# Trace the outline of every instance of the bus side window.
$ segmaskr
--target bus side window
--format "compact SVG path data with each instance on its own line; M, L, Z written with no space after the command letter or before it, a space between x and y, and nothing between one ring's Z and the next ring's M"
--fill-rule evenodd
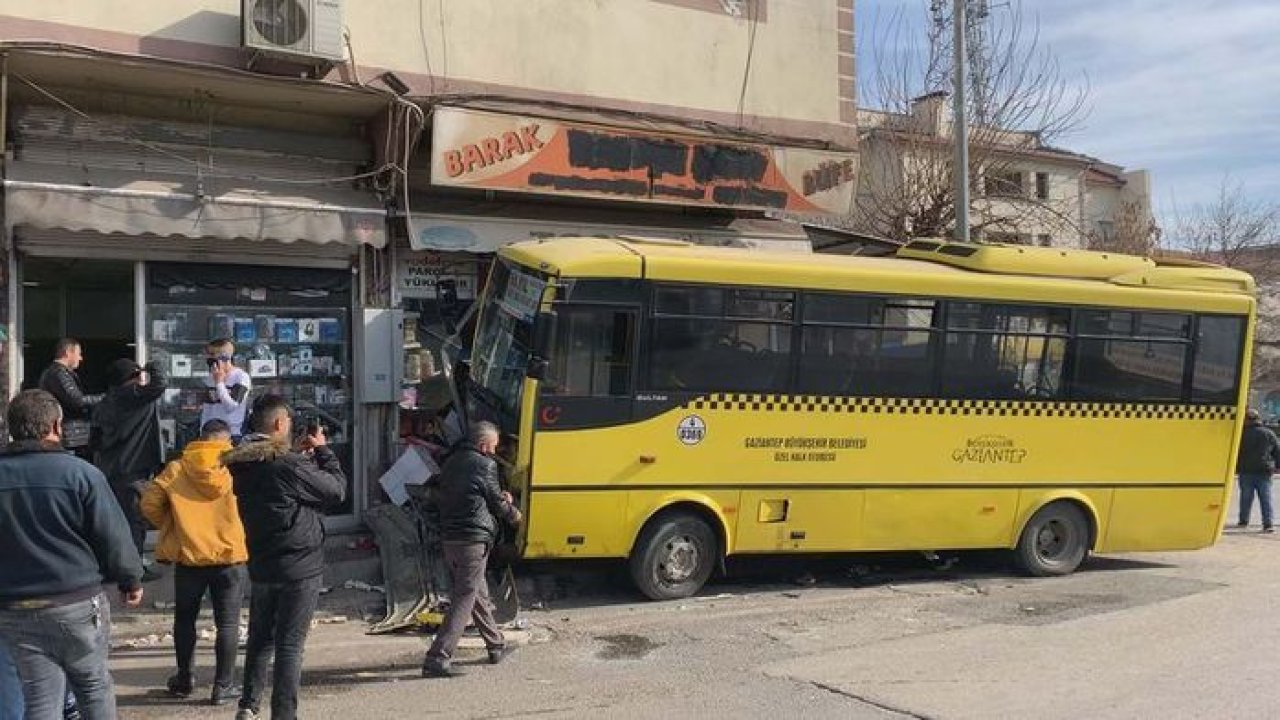
M542 393L549 395L575 397L625 397L631 394L630 384L636 321L636 312L606 307L557 307L558 318L549 374L542 386Z

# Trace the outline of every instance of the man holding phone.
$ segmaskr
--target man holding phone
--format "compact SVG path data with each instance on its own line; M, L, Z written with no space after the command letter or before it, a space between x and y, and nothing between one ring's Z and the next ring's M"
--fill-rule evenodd
M208 368L208 376L206 380L206 392L199 425L203 428L210 420L220 420L226 423L230 429L233 441L237 441L241 438L251 387L251 380L249 374L234 364L234 345L229 339L222 338L211 341L206 347L206 361Z
M237 447L221 456L233 479L233 488L249 548L248 572L253 583L243 685L237 720L258 718L271 657L275 654L270 715L275 720L292 720L296 714L304 648L312 616L318 603L324 568L324 510L345 500L346 478L319 424L308 427L308 433L294 444L292 408L279 395L265 395L256 402L250 422L253 432Z

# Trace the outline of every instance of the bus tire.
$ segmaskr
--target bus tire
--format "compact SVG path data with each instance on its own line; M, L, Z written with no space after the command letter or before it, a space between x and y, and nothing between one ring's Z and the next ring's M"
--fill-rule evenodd
M1014 559L1019 569L1032 576L1061 576L1074 572L1087 556L1089 548L1090 524L1083 510L1072 502L1056 502L1043 507L1032 516L1023 529L1014 553Z
M688 597L699 591L709 578L717 562L718 546L716 535L704 520L686 511L657 517L645 526L631 552L629 563L632 578L640 592L651 600L670 600Z

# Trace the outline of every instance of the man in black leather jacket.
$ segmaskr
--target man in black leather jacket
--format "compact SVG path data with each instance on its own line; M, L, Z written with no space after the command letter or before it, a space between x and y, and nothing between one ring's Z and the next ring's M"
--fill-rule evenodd
M53 395L58 400L63 412L63 444L83 459L90 460L89 446L90 420L95 398L85 393L83 386L76 372L83 361L82 347L76 339L64 338L56 344L53 362L42 372L37 387Z
M468 440L459 444L446 460L434 488L434 500L438 511L444 559L452 581L449 610L424 661L422 673L427 677L449 677L460 673L450 662L469 620L474 623L485 643L490 664L500 663L507 651L504 638L493 616L485 572L490 552L498 534L499 520L515 525L523 519L510 494L502 491L498 481L498 467L493 457L499 442L499 431L492 423L480 422L472 425Z

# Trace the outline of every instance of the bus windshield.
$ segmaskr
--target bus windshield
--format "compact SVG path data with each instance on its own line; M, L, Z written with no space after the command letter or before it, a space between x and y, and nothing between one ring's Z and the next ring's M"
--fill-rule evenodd
M481 399L493 408L508 427L513 427L521 400L521 391L529 361L533 337L533 326L546 283L545 279L511 264L502 258L496 262L488 287L484 294L472 357L472 380L481 391Z

